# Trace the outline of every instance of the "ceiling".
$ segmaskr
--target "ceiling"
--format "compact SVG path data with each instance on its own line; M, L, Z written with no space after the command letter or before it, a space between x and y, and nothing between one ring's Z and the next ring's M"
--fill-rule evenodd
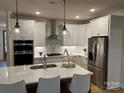
M124 9L124 0L66 0L66 19L77 20L86 20L91 19L97 17L98 17L112 13L116 11ZM63 0L18 0L19 4L19 13L30 15L36 16L40 17L51 18L63 19ZM13 14L15 11L15 0L0 0L0 10L11 11ZM88 11L92 8L97 9L95 10L97 11L93 12ZM35 12L38 11L42 14L38 15L35 15ZM78 19L75 18L77 15L81 17ZM50 4L49 2L54 2L54 4Z

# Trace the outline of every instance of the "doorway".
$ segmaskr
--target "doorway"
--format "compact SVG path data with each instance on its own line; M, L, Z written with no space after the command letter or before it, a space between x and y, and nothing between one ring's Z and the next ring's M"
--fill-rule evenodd
M3 66L1 67L7 66L7 39L6 26L6 22L7 18L6 20L7 14L6 16L6 11L0 10L0 67Z
M7 65L7 35L5 30L1 29L0 32L0 67L6 67Z
M7 58L7 33L4 29L3 31L3 58L6 62Z

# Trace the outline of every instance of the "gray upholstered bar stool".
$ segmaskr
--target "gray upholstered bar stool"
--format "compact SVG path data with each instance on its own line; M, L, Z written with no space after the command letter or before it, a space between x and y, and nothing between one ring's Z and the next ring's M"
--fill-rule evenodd
M25 83L24 81L19 81L21 82L17 82L13 84L1 84L0 87L0 93L27 93Z
M90 89L90 75L82 75L74 74L71 82L69 86L69 91L72 93L88 93Z
M39 81L38 86L37 93L60 93L60 76L56 76L58 77L48 78L40 78Z

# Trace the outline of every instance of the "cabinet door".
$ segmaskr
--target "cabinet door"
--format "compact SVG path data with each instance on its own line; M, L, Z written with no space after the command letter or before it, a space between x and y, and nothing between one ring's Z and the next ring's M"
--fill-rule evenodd
M24 31L23 23L20 19L19 21L19 24L21 28L20 32L18 34L15 30L15 27L14 27L16 23L16 20L15 19L11 19L10 24L10 26L11 34L14 40L20 39L24 39L25 38L24 35L25 32Z
M99 34L102 36L107 36L108 34L108 32L109 28L108 30L109 26L108 17L105 17L101 18L100 21L99 19L97 24L99 25L98 29L99 27L98 31L99 29Z
M78 46L79 44L79 36L80 30L78 25L74 24L68 24L66 25L68 32L69 30L69 34L63 36L63 39L64 45L69 45Z
M79 46L86 46L86 31L85 31L86 29L85 25L73 24L68 24L66 25L67 27L68 32L69 30L69 35L65 35L64 38L64 45L68 45Z
M34 24L34 20L22 20L23 25L22 25L24 28L23 32L24 30L24 35L25 39L29 40L33 40L33 36Z
M109 17L108 16L104 16L106 17L99 18L91 21L91 24L92 36L107 36L108 34L108 24L109 26L108 21Z
M79 35L80 31L78 25L72 25L71 35L72 39L72 45L77 46L79 45L79 40L80 36Z
M63 36L63 45L68 46L69 45L73 45L72 42L72 36L73 26L70 24L66 24L66 27L68 31L68 34L64 35Z
M86 31L85 35L85 39L86 39L85 43L85 47L88 47L88 38L92 37L91 24L92 23L87 23L89 24L85 24L85 33Z
M33 34L34 24L34 20L31 20L19 19L20 31L19 33L18 33L14 31L14 27L16 23L16 20L14 19L12 19L10 25L11 23L11 31L13 36L13 40L14 38L15 40L18 39L23 39L21 40L26 39L34 40L33 39Z
M89 28L90 28L88 24L84 24L82 25L78 25L76 26L77 30L76 28L75 33L72 34L75 36L75 41L77 46L87 47L87 41L89 40L87 40L90 35L91 37L91 32Z
M97 22L98 21L94 20L89 24L91 25L90 28L91 26L92 36L96 36L99 35L98 26Z
M79 25L78 27L79 29L77 33L77 39L78 37L77 43L78 41L78 46L81 46L85 47L86 45L86 25L82 24L84 25Z
M45 27L46 29L46 23L44 22L35 22L35 29L33 34L34 36L34 46L37 47L45 46L45 45L46 39L45 41L46 36L45 29L46 31Z

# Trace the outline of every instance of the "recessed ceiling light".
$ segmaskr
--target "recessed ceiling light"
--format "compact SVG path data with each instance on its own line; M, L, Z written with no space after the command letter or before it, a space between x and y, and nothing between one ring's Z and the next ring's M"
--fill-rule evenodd
M90 9L90 12L94 12L96 10L94 9Z
M76 15L76 19L79 19L81 17L77 16Z
M37 15L41 14L39 13L41 12L36 12Z

